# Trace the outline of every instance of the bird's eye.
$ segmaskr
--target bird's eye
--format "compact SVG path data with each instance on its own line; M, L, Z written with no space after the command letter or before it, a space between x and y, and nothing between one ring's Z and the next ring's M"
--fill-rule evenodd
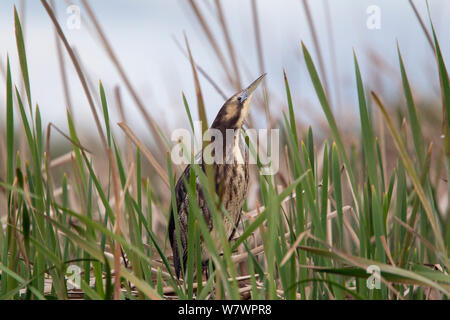
M237 99L240 103L242 99L240 95Z

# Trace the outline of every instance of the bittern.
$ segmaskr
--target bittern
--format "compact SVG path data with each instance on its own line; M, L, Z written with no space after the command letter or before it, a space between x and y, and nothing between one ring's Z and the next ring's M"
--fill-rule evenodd
M249 113L252 96L265 75L264 73L248 87L230 97L224 104L218 113L210 128L220 130L223 141L223 159L215 160L211 165L215 183L215 191L219 197L220 201L228 213L221 216L224 228L230 242L239 223L243 204L247 196L249 177L249 158L241 134L227 135L227 130L233 130L238 131L242 128ZM176 183L175 190L180 236L178 242L175 228L175 214L172 207L168 226L169 238L173 253L173 260L177 278L179 278L182 268L186 269L187 256L194 253L188 252L188 215L189 203L188 194L184 181L190 181L191 166L188 165ZM214 229L211 213L197 178L197 202L214 241L218 249L221 247ZM203 267L210 259L203 240L201 239L202 263ZM200 167L205 171L205 164L203 160ZM179 255L179 245L181 245L182 258ZM203 149L200 156L203 157Z

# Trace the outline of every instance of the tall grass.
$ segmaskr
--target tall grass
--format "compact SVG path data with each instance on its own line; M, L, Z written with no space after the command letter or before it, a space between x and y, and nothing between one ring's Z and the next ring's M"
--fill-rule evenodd
M282 133L280 160L286 164L276 176L261 176L257 167L253 168L253 187L258 189L257 209L247 210L252 204L247 202L237 237L229 242L220 221L225 212L208 180L210 176L193 163L190 181L184 181L190 199L195 199L196 177L200 181L218 233L220 246L213 240L196 201L189 202L189 253L183 280L176 279L166 233L161 236L155 226L157 215L168 217L170 203L175 204L174 186L180 169L173 165L169 155L155 156L124 122L119 124L121 131L111 122L108 96L100 81L97 93L102 106L95 106L94 99L89 98L105 157L99 160L82 144L71 111L67 111L68 133L42 122L38 105L33 102L27 62L27 53L19 16L15 10L15 21L20 77L14 80L8 57L6 69L6 134L0 134L6 145L6 154L1 156L6 172L0 179L0 208L6 210L0 225L0 299L67 299L81 297L85 299L213 299L448 299L450 287L448 245L450 237L448 208L443 210L438 204L441 197L448 197L450 170L450 89L447 70L434 28L433 37L442 95L443 134L442 145L432 145L423 134L424 124L414 100L402 55L398 49L399 67L407 116L401 120L394 117L375 91L368 95L355 52L355 94L358 98L361 132L356 148L349 151L312 57L303 43L301 48L309 75L331 132L323 143L317 143L313 129L299 134L293 95L284 72L287 112L278 123ZM385 155L387 151L376 129L374 116L379 111L396 149L392 153L394 168L389 168ZM70 152L57 159L51 157L51 127L63 135L70 146ZM207 119L193 51L187 46L196 86L199 118ZM217 1L221 23L234 70L237 64L221 7ZM207 277L202 277L200 246L202 238L211 256ZM42 1L68 51L73 63L78 64L50 7ZM219 58L232 88L241 82L238 71L229 69L221 54ZM380 270L380 289L370 289L367 283L371 265ZM164 147L168 141L151 118L146 118L154 138ZM443 193L438 185L444 182L432 177L436 167L445 168L447 189ZM73 266L79 266L81 287L77 289L68 281ZM190 4L209 38L213 37L199 9L192 0ZM25 154L17 152L17 131L26 134ZM183 94L187 120L192 124L191 106ZM126 134L125 146L118 144L117 134ZM14 85L24 82L26 98ZM115 56L103 36L103 41L113 60ZM85 75L78 67L79 78L84 83ZM58 165L65 164L66 172L62 175ZM134 93L131 83L126 79L126 87ZM151 174L146 177L143 170L149 166ZM442 157L432 158L440 150L444 152ZM136 93L136 103L143 105ZM96 18L89 7L91 19ZM97 108L102 116L96 117Z

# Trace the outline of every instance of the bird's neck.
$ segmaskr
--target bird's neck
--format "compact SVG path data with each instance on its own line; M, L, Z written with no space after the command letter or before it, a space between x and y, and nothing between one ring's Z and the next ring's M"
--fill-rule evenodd
M244 157L246 156L245 151L244 144L242 136L242 132L240 128L239 130L234 130L234 134L229 133L229 134L225 140L224 145L224 154L228 164L236 164L234 163L243 164L244 162Z
M217 128L213 128L220 131L211 131L211 139L209 143L204 147L203 151L207 153L204 154L202 153L203 158L206 154L208 157L213 156L215 164L243 164L247 157L245 145L242 135L242 129L226 129L224 128L221 130ZM216 140L220 138L220 141Z

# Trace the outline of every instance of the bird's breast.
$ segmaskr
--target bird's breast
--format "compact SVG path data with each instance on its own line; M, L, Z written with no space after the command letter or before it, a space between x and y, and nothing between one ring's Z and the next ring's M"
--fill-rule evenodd
M221 202L227 211L231 219L224 218L226 229L229 235L234 228L238 220L240 213L248 192L248 181L249 177L248 164L248 155L241 140L238 136L234 141L233 146L226 156L227 160L224 164L216 164L216 189L220 197Z
M233 145L228 148L225 156L226 160L224 164L217 165L216 181L219 186L218 190L221 197L222 202L227 210L236 207L240 210L247 195L248 179L248 153L247 153L241 136L239 135L233 139Z
M225 153L223 163L218 163L214 164L216 191L227 213L224 214L222 220L226 235L229 237L237 226L243 205L248 193L249 168L248 163L248 154L239 138L234 141L234 145ZM211 237L216 244L220 243L216 228L211 227ZM207 250L202 250L202 260L208 260L208 255Z

